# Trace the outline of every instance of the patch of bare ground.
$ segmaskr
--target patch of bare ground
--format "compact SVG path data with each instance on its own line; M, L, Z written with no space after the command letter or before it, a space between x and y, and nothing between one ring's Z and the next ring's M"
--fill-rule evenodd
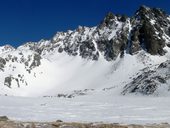
M102 123L85 123L69 122L63 122L60 120L55 121L57 122L26 122L14 121L10 120L5 116L1 117L0 118L0 128L170 128L170 125L167 123L156 124L142 125L138 125L132 124L128 125L122 124L112 123L108 124Z

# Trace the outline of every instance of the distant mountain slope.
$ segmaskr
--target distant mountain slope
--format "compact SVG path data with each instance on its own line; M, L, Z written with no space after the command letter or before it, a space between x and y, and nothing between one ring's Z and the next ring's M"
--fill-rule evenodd
M113 90L113 94L125 94L135 92L135 93L150 94L158 93L159 87L166 86L164 90L168 92L169 79L163 75L165 70L168 72L169 68L156 68L162 63L169 60L170 55L170 16L161 9L157 8L150 8L142 5L136 12L133 17L128 17L124 15L115 15L111 12L107 14L103 21L98 25L92 28L79 26L76 30L64 32L58 32L51 40L42 40L38 42L29 42L16 48L9 45L7 45L0 47L0 94L4 95L31 96L56 95L67 96L64 94L72 94L72 96L79 95L81 91L82 94L88 94L87 90L96 90L101 89L106 91ZM163 73L161 76L156 75L155 73ZM149 71L145 72L146 67ZM74 91L76 90L82 90L80 91ZM152 69L154 67L157 69Z

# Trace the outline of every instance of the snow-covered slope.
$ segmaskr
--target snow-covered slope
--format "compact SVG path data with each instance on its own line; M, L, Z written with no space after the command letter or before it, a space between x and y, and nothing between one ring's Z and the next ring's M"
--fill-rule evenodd
M165 84L158 80L156 88L152 91L151 89L143 91L139 89L128 90L139 86L142 87L146 80L142 77L143 82L138 84L138 75L145 73L144 69L148 68L149 72L153 70L158 73L160 72L168 74L168 72L162 72L162 70L169 70L169 68L161 69L156 68L162 63L169 60L170 55L170 16L160 9L152 8L141 6L134 16L130 18L124 16L108 13L104 19L99 25L90 28L79 26L76 30L64 32L58 32L51 40L42 40L38 42L29 42L16 48L16 49L8 45L0 47L0 94L3 95L28 96L46 96L50 95L62 97L73 97L77 95L86 95L98 90L109 91L107 90L112 90L114 95L126 94L133 92L145 94L152 94L157 93L159 87L166 86ZM168 91L167 86L161 92ZM144 86L147 88L152 85L148 84ZM169 81L168 79L166 84L168 85ZM136 84L132 83L137 80Z

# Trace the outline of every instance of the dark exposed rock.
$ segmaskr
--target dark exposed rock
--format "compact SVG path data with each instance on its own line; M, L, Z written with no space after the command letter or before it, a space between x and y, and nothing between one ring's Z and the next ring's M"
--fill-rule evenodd
M61 120L56 120L56 122L60 123L64 121Z
M126 21L128 17L126 15L122 15L119 20L119 21L124 22Z
M0 57L0 63L4 65L6 64L6 62L4 58Z
M116 36L118 37L110 40L104 39L102 39L97 41L97 46L100 52L104 52L105 59L108 61L115 60L120 53L122 58L124 54L124 51L126 48L128 40L128 31L126 28L124 31L120 32L120 35Z
M130 83L125 86L123 91L122 94L124 95L128 93L139 93L144 95L148 95L153 94L156 90L158 85L154 79L152 78L147 77L149 76L151 72L147 72L145 73L141 75L140 75L136 78Z
M160 55L164 55L165 53L163 49L165 45L165 40L160 37L158 37L155 33L154 27L149 24L151 23L145 22L144 23L142 27L141 26L140 32L142 33L146 48L149 53L153 55L160 54Z
M170 43L168 43L167 46L170 47Z
M20 85L21 83L25 85L26 87L27 85L27 83L24 78L24 75L18 74L18 76L16 77L12 76L12 75L5 77L4 84L6 86L9 88L12 88L13 84L12 86L12 82L16 82L18 88L20 88Z
M97 56L96 57L94 53L95 50L96 52L95 46L94 48L94 43L92 41L88 41L86 42L82 42L80 46L80 56L83 58L89 58L90 56L95 56L95 59L97 60L98 59Z
M141 6L139 10L136 13L136 19L140 20L139 34L136 34L139 36L140 34L140 38L138 39L140 43L144 43L144 45L146 49L150 54L155 55L159 54L160 55L164 55L165 53L166 52L162 49L165 47L165 41L163 37L163 31L165 31L168 29L167 27L169 23L169 20L167 19L167 15L163 10L156 8L149 8L145 6Z
M131 31L130 47L129 52L129 53L133 55L134 53L138 52L141 48L140 42L139 38L140 34L138 27L137 27L135 28Z
M41 63L40 59L41 61L41 56L38 54L34 54L34 56L32 64L31 63L30 68L33 68L39 66Z
M4 71L4 67L6 64L6 60L1 57L0 58L0 70L3 71Z
M147 71L144 70L143 72L132 80L132 82L128 83L124 88L122 94L124 95L129 93L133 93L137 94L139 93L145 95L147 95L154 94L157 89L161 86L165 86L165 87L169 88L167 84L167 80L168 82L170 79L170 61L166 61L166 62L160 64L156 69Z
M86 89L82 90L75 90L71 93L67 94L64 94L60 93L62 94L57 94L57 96L55 97L62 98L73 98L77 96L82 96L86 95L91 92L95 90L93 89ZM44 96L47 97L49 96Z
M162 76L157 76L154 78L152 79L157 79L159 82L163 84L166 83L166 79L161 77Z
M159 68L167 68L168 66L169 64L170 66L170 62L165 62L161 63L158 67Z
M10 75L9 77L5 77L4 85L5 85L10 88L11 88L12 77Z
M111 25L112 24L112 20L116 17L112 12L109 12L106 16L104 20L104 22L106 25L107 26Z
M0 121L8 121L9 120L7 116L0 116Z
M59 47L58 52L61 53L63 52L63 48L61 47Z

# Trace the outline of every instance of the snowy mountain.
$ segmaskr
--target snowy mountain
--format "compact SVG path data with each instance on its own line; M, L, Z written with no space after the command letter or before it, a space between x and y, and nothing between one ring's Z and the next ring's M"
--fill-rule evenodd
M150 8L142 5L136 12L133 17L128 17L124 15L115 15L111 12L107 14L103 21L98 25L94 27L85 27L80 26L75 30L70 30L66 32L58 32L54 37L49 40L42 40L38 42L29 42L20 46L17 48L7 45L0 47L0 94L3 95L28 96L46 96L71 97L89 94L89 95L95 91L99 91L101 92L108 91L115 95L126 95L130 93L146 95L152 94L155 95L169 95L170 85L169 87L170 79L169 75L170 65L169 61L170 55L170 16L160 8Z

